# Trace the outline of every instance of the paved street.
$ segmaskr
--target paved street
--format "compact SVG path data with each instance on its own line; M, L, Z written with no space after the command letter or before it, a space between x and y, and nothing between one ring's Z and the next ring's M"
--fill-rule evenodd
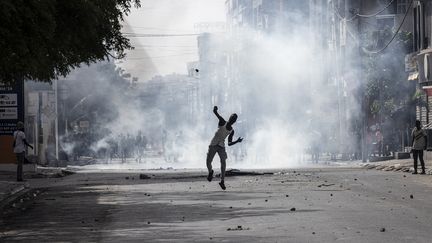
M430 242L430 230L432 226L432 176L416 176L406 173L344 168L288 170L275 175L227 177L227 191L221 191L216 180L209 184L199 171L144 171L152 178L140 180L139 173L80 173L62 178L40 179L33 182L33 187L40 187L45 184L46 188L35 188L30 192L37 195L34 200L15 205L18 209L10 211L9 215L2 217L1 226L1 242L125 242L129 241L142 242Z

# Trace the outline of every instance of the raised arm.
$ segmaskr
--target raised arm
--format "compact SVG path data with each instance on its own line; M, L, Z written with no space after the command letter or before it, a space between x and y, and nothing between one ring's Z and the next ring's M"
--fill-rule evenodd
M228 138L228 146L231 146L237 144L235 143L239 143L243 141L243 138L239 137L238 138L236 141L233 141L234 133L234 129L230 134Z
M216 116L219 120L219 122L218 126L222 126L225 125L226 122L223 118L223 117L218 114L218 107L216 106L215 105L213 111Z

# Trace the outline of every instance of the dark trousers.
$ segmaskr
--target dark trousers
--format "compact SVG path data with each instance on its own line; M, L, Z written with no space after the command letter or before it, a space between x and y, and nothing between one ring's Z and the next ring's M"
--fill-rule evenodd
M25 155L25 153L23 152L21 153L16 153L17 161L17 181L22 181L23 179L23 166Z
M420 159L421 166L422 168L422 172L426 171L425 170L425 165L423 157L424 152L422 151L424 150L413 150L414 167L414 171L417 172L418 163L418 159Z

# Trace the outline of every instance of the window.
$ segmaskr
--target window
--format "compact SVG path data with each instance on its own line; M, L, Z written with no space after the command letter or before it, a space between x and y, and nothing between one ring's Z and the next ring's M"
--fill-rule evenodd
M395 24L395 19L394 15L384 15L380 16L377 16L377 26L379 30L383 30L390 29L394 28Z
M425 15L424 9L424 5L420 2L416 2L414 5L413 9L414 25L413 38L414 36L414 51L418 51L427 48L427 37L425 36L426 32L425 25L425 20L424 13Z
M405 12L406 12L409 5L408 0L396 0L397 4L397 14L405 14Z

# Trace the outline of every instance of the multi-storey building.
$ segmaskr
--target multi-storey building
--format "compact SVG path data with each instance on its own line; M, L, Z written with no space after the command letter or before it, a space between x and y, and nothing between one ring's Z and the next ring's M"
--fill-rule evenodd
M406 60L406 71L409 72L409 81L418 81L418 89L416 95L418 99L416 110L416 118L421 121L423 125L426 125L429 135L432 135L431 129L432 127L432 83L431 71L432 67L431 57L432 53L432 32L431 34L432 26L432 1L426 0L414 1L413 5L413 10L414 10L412 18L413 22L413 52L407 55Z
M349 127L353 125L351 117L358 121L351 130L362 129L363 148L368 136L374 136L376 129L380 129L384 134L384 144L392 144L392 150L400 150L407 145L407 127L410 120L409 109L409 103L396 104L397 108L391 115L384 116L383 108L385 104L384 95L386 88L384 82L378 82L378 96L372 100L367 99L366 92L368 80L371 76L365 63L378 58L388 66L375 75L377 79L391 79L393 83L401 83L405 77L401 69L385 75L386 69L396 68L397 64L391 62L402 62L395 51L391 46L400 41L400 34L412 32L413 20L413 9L409 0L364 0L360 1L348 0L334 0L329 2L329 12L333 13L330 19L331 32L330 42L331 56L336 64L333 68L331 75L336 82L342 94L338 102L344 111L349 111L356 103L362 105L359 119L352 117L353 113L347 112L346 122ZM410 84L399 87L406 92L410 92L412 88ZM375 113L371 112L371 106L378 106L379 112ZM357 87L352 97L352 87ZM396 52L402 53L407 50L401 49Z
M369 127L379 128L387 122L381 115L370 115L370 105L365 97L365 86L367 82L364 70L364 60L375 55L381 55L382 50L391 39L383 34L389 30L411 32L414 24L418 22L418 34L413 34L419 55L424 52L418 49L427 49L425 40L430 33L429 29L421 18L426 18L418 12L421 7L424 12L430 1L414 1L414 7L409 0L312 0L306 1L284 0L226 0L227 16L227 34L203 34L198 38L199 48L199 70L200 114L206 114L205 110L217 104L240 114L242 126L245 130L254 130L259 118L255 117L257 110L264 105L259 99L263 90L259 88L249 89L249 85L265 83L266 77L258 77L249 64L251 60L250 53L261 47L258 43L264 37L287 38L301 36L310 45L309 52L314 53L308 64L313 71L304 75L303 85L309 89L311 94L318 93L329 98L322 101L321 107L313 117L320 117L329 122L326 133L338 141L340 152L349 150L341 144L349 137L355 137L355 153L359 154L360 148L365 148ZM397 132L401 134L399 148L407 144L406 125L400 125ZM411 79L417 74L412 72ZM398 80L405 77L395 76Z

